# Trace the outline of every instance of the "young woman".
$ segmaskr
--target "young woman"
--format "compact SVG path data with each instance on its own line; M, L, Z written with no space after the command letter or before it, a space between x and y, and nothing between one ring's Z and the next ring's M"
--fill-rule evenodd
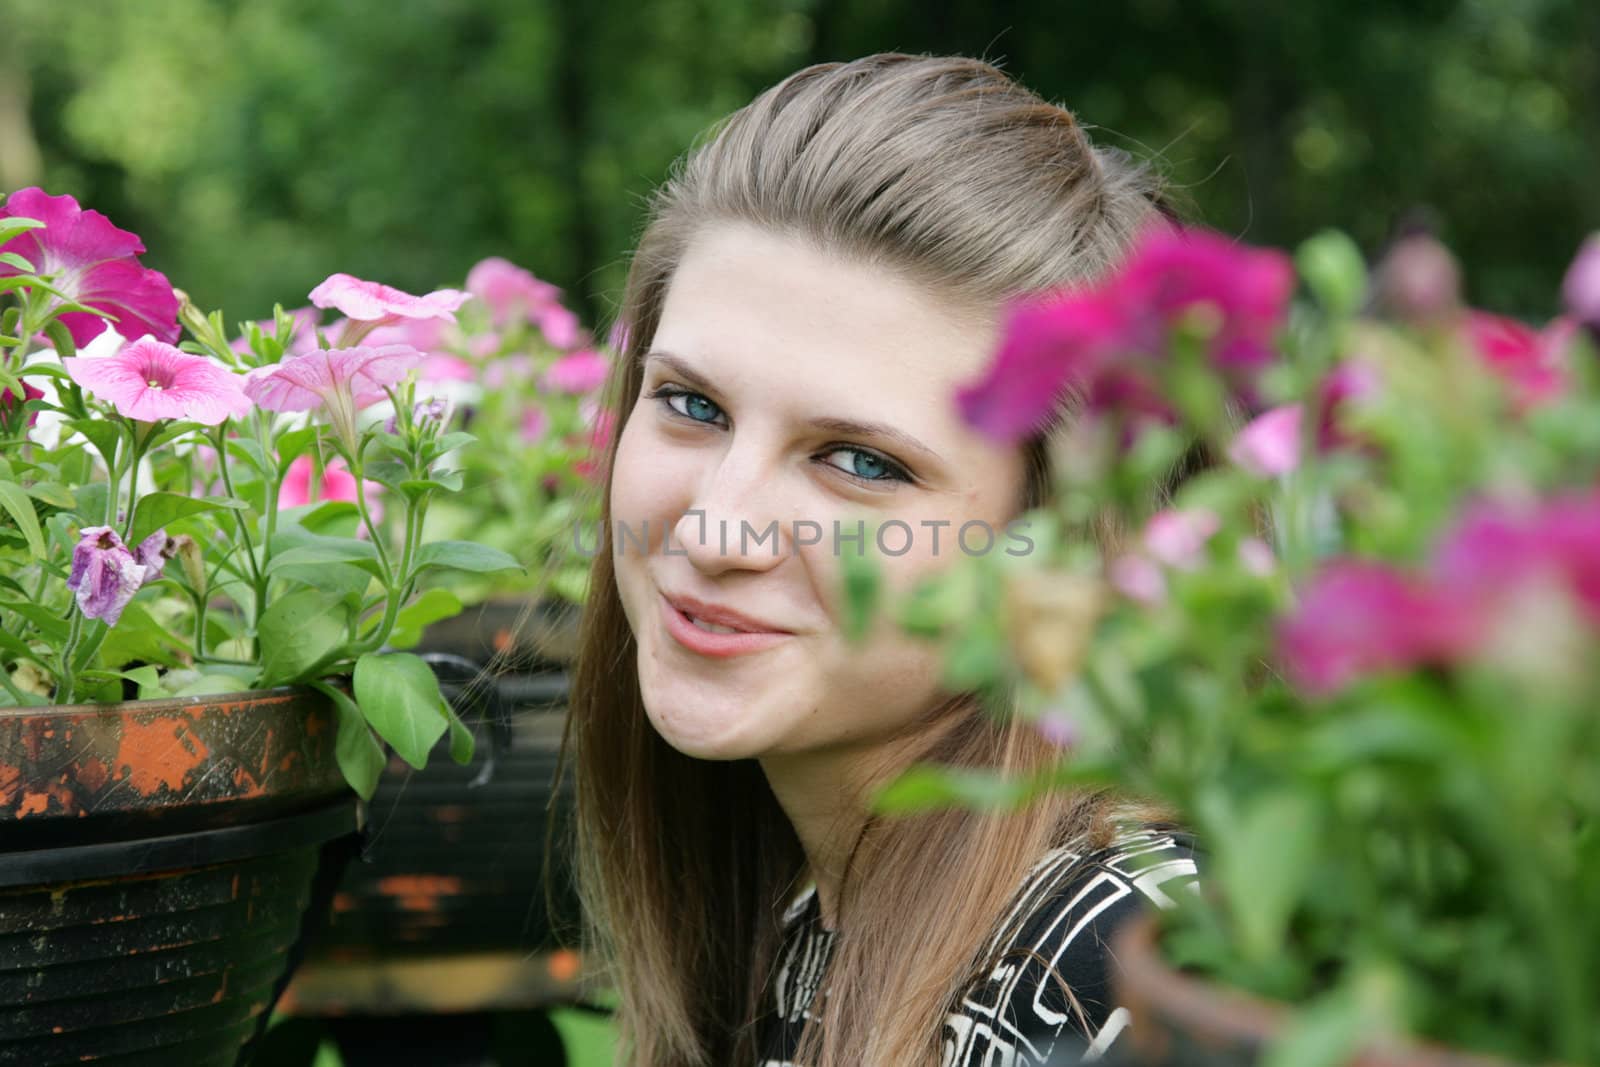
M862 642L849 641L839 596L841 553L860 550L861 529L898 519L913 532L905 551L881 561L891 590L958 557L954 538L964 523L986 524L996 534L1049 491L1048 433L1015 450L990 443L959 421L951 396L990 360L1007 299L1089 280L1112 267L1139 228L1159 214L1155 181L1121 154L1092 146L1073 118L979 61L890 55L802 69L735 114L689 154L658 194L632 265L621 314L627 337L608 389L619 424L603 483L607 550L595 554L565 743L577 775L579 881L597 951L612 963L626 1063L633 1067L1025 1064L1073 1044L1096 1057L1128 1021L1110 1002L1105 941L1112 926L1146 902L1163 903L1195 872L1188 850L1106 794L1056 792L1018 813L943 812L904 819L869 815L872 791L921 760L1025 773L1061 756L1025 719L988 715L975 695L940 689L941 650L880 620Z

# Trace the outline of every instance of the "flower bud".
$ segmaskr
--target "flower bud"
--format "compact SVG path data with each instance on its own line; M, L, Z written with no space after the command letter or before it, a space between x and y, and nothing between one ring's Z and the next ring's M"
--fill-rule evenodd
M1381 310L1404 322L1423 324L1449 318L1460 306L1460 272L1454 257L1444 245L1428 233L1416 233L1401 238L1393 245L1376 270L1376 297Z
M190 535L180 535L171 539L172 555L178 559L188 585L198 596L205 597L207 590L207 579L201 546Z
M1566 274L1563 286L1564 303L1569 314L1593 333L1600 337L1600 234L1596 234L1586 241Z
M1094 577L1057 571L1008 576L1003 594L1007 628L1018 661L1027 676L1045 692L1056 692L1080 667L1106 600L1103 584Z

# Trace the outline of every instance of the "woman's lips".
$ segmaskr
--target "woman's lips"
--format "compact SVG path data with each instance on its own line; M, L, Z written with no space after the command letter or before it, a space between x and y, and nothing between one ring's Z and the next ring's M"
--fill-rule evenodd
M725 658L764 650L795 636L791 633L777 632L733 633L713 633L701 629L663 597L658 597L664 623L670 635L680 644L691 651L708 657Z

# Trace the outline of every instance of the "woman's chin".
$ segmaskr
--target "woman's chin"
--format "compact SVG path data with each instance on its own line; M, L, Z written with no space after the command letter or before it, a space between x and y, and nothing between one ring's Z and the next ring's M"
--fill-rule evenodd
M768 747L752 729L751 706L723 709L715 707L703 700L691 703L671 702L657 705L647 698L645 702L647 715L654 729L670 747L686 756L706 760L733 760L757 757Z

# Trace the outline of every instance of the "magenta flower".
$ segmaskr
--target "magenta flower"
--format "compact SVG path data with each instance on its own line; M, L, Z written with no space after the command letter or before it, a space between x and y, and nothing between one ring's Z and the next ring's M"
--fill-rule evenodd
M310 299L317 308L336 308L350 320L372 324L389 323L404 319L441 319L451 322L455 321L455 312L468 298L468 294L457 290L443 289L419 297L380 283L365 281L344 273L334 273L310 292Z
M326 408L329 420L347 447L353 451L356 443L355 412L386 397L385 388L398 382L424 358L416 349L405 345L312 350L304 355L289 356L279 364L257 368L247 375L243 392L265 410L285 412Z
M1135 335L1147 334L1141 347L1147 355L1159 355L1166 337L1147 333L1153 325L1169 331L1194 315L1211 322L1210 356L1215 367L1226 372L1256 372L1272 363L1274 338L1284 320L1296 283L1292 262L1280 251L1243 246L1209 230L1178 228L1163 224L1147 227L1123 270L1112 279L1112 288L1127 311Z
M1480 502L1467 510L1442 542L1433 559L1433 579L1442 586L1456 590L1486 614L1494 613L1515 588L1545 575L1569 590L1595 624L1600 626L1600 492L1588 491L1520 507L1497 501Z
M1563 297L1567 313L1580 324L1600 335L1600 234L1595 234L1585 242L1566 274L1563 285Z
M562 305L557 304L549 307L540 315L537 324L548 343L557 349L564 350L572 348L578 344L583 337L577 315Z
M135 558L110 526L87 527L80 530L80 542L75 546L67 587L76 594L76 600L84 616L91 619L101 619L111 626L116 625L124 608L145 581L148 565Z
M19 255L73 301L94 310L62 313L59 317L78 346L86 345L113 323L122 336L132 338L149 334L164 342L175 342L181 332L177 321L178 301L164 274L142 266L136 257L146 250L137 235L117 228L100 212L82 209L72 196L50 196L35 186L14 192L0 208L0 218L25 217L44 222L44 228L26 231L0 246L0 251ZM0 262L0 278L22 273L18 268Z
M604 384L608 371L608 360L597 351L588 349L566 354L558 359L546 370L541 382L545 389L566 394L579 395L590 393Z
M1330 694L1360 676L1460 658L1481 639L1486 620L1432 582L1410 577L1376 562L1337 559L1317 574L1303 591L1296 611L1279 627L1278 652L1293 682L1310 693Z
M13 417L12 412L31 400L45 398L45 392L24 381L22 382L23 396L19 399L7 388L0 385L0 423L6 423ZM27 426L31 427L37 422L38 410L28 414Z
M957 409L967 423L993 439L1010 443L1041 431L1071 390L1083 397L1103 375L1127 328L1120 308L1097 292L1049 296L1015 302L1007 313L1000 347L982 379L957 391Z
M1463 328L1466 339L1486 364L1510 389L1513 405L1520 412L1552 400L1566 389L1567 377L1563 362L1565 344L1573 328L1559 320L1543 333L1513 319L1475 310L1466 315Z
M123 347L117 354L106 357L68 357L61 360L70 377L93 395L111 404L123 417L150 422L171 418L187 419L207 425L216 425L228 418L244 415L251 407L238 376L208 358L186 354L172 346L148 337Z
M1279 252L1239 246L1214 233L1160 226L1146 228L1122 270L1088 289L1027 299L1010 309L998 353L982 379L959 390L955 401L964 420L991 438L1008 443L1040 431L1057 413L1063 401L1074 398L1091 412L1113 410L1136 421L1154 418L1172 421L1172 408L1160 387L1172 337L1179 329L1201 333L1212 367L1249 406L1255 404L1254 379L1272 362L1274 337L1283 322L1294 286L1293 265Z

